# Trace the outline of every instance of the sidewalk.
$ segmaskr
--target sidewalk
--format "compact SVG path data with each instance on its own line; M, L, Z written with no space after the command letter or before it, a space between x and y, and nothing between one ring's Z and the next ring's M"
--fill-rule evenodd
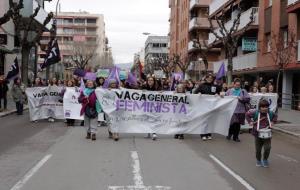
M290 110L279 109L279 113L278 122L273 128L278 131L295 136L300 138L300 111Z

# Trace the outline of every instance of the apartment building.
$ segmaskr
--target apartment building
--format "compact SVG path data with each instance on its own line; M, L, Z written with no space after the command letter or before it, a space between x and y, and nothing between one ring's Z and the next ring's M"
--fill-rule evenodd
M170 30L169 35L170 39L169 56L172 57L175 55L180 55L181 61L186 62L187 62L188 58L188 54L189 32L189 11L190 9L189 0L169 0L169 7L171 11L169 20L170 24Z
M167 58L169 54L168 44L169 42L169 37L167 36L149 36L146 41L145 44L145 59L144 57L145 65L145 73L147 74L152 73L153 70L160 70L159 66L158 65L154 65L153 58Z
M197 80L202 77L205 70L205 66L203 63L203 59L208 59L208 68L207 72L213 72L213 62L218 61L220 52L218 48L213 48L206 52L206 48L207 48L210 30L210 24L208 19L209 13L209 6L212 0L190 0L189 13L190 17L189 26L189 34L188 51L189 61L190 61L187 73L191 79ZM194 41L197 41L201 43L201 49L195 47ZM204 58L200 51L204 52L206 58Z
M54 66L50 72L53 75L49 77L55 77L60 76L59 78L64 78L67 79L72 77L75 66L71 59L72 55L74 54L74 50L72 50L72 46L77 45L81 43L86 45L87 43L90 48L96 48L95 55L93 59L88 66L95 69L103 65L107 65L104 61L111 61L113 60L106 57L111 56L111 51L108 47L108 40L105 34L105 27L104 16L101 14L91 14L87 12L59 12L56 18L57 20L57 38L59 45L61 53L62 63L61 65L58 64ZM43 36L41 43L46 46L50 39L50 34L46 32ZM39 63L42 63L44 59L42 58L45 56L45 52L40 51L39 54L40 56ZM63 77L62 76L62 71L64 71ZM81 52L84 54L87 52Z

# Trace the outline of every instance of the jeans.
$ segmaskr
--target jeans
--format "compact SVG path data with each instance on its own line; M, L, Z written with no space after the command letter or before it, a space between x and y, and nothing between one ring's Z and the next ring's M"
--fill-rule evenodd
M262 148L264 148L263 159L264 160L268 160L270 154L271 146L271 138L267 139L263 139L256 137L255 136L255 141L256 157L257 161L261 161L262 155Z
M2 100L3 98L3 103L4 107L2 108L7 109L7 97L5 96L3 97L1 97L0 100L0 110L2 107Z
M87 133L96 134L97 132L98 119L97 117L95 118L90 118L86 116L84 116L84 124L87 129Z
M19 102L16 102L16 106L17 112L18 115L22 115L23 113L23 103Z

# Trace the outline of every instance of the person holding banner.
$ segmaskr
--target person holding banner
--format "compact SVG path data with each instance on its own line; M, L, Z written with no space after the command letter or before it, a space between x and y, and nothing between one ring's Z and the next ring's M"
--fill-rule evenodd
M271 130L272 126L277 120L277 116L275 112L270 111L270 105L268 101L264 99L263 99L259 101L258 109L249 110L246 114L246 119L250 126L253 126L252 134L253 134L255 138L255 142L256 158L257 159L256 166L259 167L269 167L269 164L268 159L270 154L271 146L271 141L272 135ZM262 148L264 148L263 159L262 161Z
M180 85L177 85L176 89L176 93L184 93L185 94L186 93L186 89L184 85L182 84L178 84ZM174 138L176 139L180 139L183 140L184 138L184 134L175 134Z
M96 86L92 80L87 80L86 84L86 88L81 93L78 99L78 102L82 104L82 106L80 114L85 116L84 117L84 124L87 129L87 134L86 139L92 139L94 142L96 139L97 128L98 120L98 115L101 111L101 107L99 101L98 101L96 96L95 91Z
M67 84L66 87L65 87L63 89L61 93L61 95L63 98L66 91L66 88L67 87L69 87L70 88L75 86L74 83L74 81L73 80L69 80L68 79ZM67 126L74 126L75 120L73 119L66 119Z
M233 83L234 87L228 90L226 93L227 96L236 96L238 99L238 103L231 120L230 126L227 138L229 141L233 135L233 140L236 142L240 142L239 136L241 125L244 125L245 123L246 104L250 102L250 97L246 90L245 89L241 89L241 80L238 78L236 78Z
M11 91L14 102L16 103L17 115L23 115L23 105L25 101L25 87L21 82L20 78L15 78L14 81L14 83Z
M156 77L150 76L147 78L146 85L144 88L144 90L153 91L157 91L158 89L157 90L157 86L155 78ZM154 142L157 138L157 134L156 133L152 133L152 139ZM151 136L151 134L147 134L149 135L146 137L150 138Z
M199 86L194 92L194 94L200 94L215 95L219 95L221 91L221 87L217 85L214 84L214 76L212 74L208 74L205 79L205 83ZM209 133L205 134L202 134L200 135L202 140L204 141L208 140L212 140L212 135Z
M56 78L52 78L52 79L49 84L49 87L56 87L54 88L58 87L58 82ZM55 122L55 119L53 117L49 117L48 120L50 122ZM52 112L54 111L50 110L48 111Z

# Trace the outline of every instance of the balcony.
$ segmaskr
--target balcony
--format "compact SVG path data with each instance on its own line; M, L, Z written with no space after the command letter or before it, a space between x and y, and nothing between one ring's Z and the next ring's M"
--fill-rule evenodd
M188 49L189 53L191 51L197 50L196 46L195 48L194 46L194 42L192 41L191 40L188 44ZM203 44L202 49L202 51L205 47L206 48ZM199 42L202 44L205 42L201 41ZM205 40L206 45L207 44L207 40Z
M253 17L254 15L252 26L258 26L259 22L259 14L258 16L259 8L257 7L253 7L249 9L241 14L240 20L240 24L238 28L238 31L244 28L250 21L250 17L252 13L253 10L254 14ZM214 34L212 33L209 34L209 39L208 44L211 44L215 42L216 38ZM228 31L233 26L233 22L234 20L235 19L231 20L226 23L225 22L225 27ZM219 28L215 29L215 32L221 36L222 37L222 35L220 33Z
M208 20L208 18L201 18L195 17L197 18L193 18L189 23L189 31L193 30L194 29L208 29L210 28L210 24Z
M295 4L299 2L300 2L300 0L288 0L288 6Z
M251 53L239 56L233 58L233 71L237 71L250 70L257 67L257 52L253 52L255 53ZM227 60L223 60L216 62L214 62L213 67L214 73L217 73L219 69L223 62L225 63L225 68L227 71L228 60L226 59Z
M297 46L298 50L298 54L297 61L300 62L300 40L298 40L298 48Z
M208 7L210 4L211 0L191 0L190 3L190 10L191 10L197 7Z
M28 0L24 2L24 7L21 11L21 15L25 18L29 18L35 11L35 10L39 5L37 1L35 0ZM48 13L43 9L45 8L41 7L36 17L34 18L36 22L37 22L42 25L43 25L44 22L48 15ZM51 21L46 25L46 29L50 30L52 26L53 21Z
M213 13L219 9L225 4L231 0L213 0L210 5L209 7L210 11L209 9L209 15L213 14Z
M293 12L295 13L300 10L300 0L288 0L287 7L287 12L289 13L293 13Z

